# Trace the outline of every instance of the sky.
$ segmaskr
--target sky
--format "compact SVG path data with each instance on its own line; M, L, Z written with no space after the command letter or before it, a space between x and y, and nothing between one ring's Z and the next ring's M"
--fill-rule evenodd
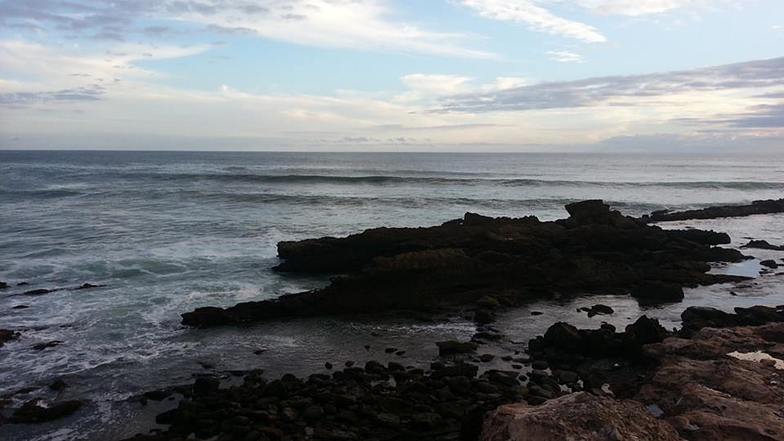
M784 151L784 0L112 0L0 0L0 149L262 150L349 151L528 151L731 152Z

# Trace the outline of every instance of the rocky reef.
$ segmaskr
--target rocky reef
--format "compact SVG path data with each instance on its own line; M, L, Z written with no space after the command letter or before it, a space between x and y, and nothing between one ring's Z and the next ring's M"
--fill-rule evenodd
M612 210L600 200L589 200L565 206L570 218L545 223L534 217L512 218L494 218L468 213L462 218L429 228L379 228L342 238L329 237L277 244L281 262L276 269L281 272L335 275L330 284L322 289L282 296L276 300L242 303L229 308L207 307L183 314L183 325L202 327L244 323L288 317L333 314L371 313L393 310L439 311L456 307L474 309L478 323L493 321L493 309L557 295L596 293L632 293L646 304L681 301L683 287L726 282L743 278L709 273L709 262L736 262L745 259L739 251L716 246L731 242L727 234L697 230L665 230Z
M570 439L584 441L628 440L672 441L774 441L784 439L784 420L780 407L784 399L784 309L759 306L728 313L706 308L689 308L683 313L684 330L666 330L655 320L643 316L620 333L606 324L598 329L578 329L566 323L557 323L527 345L530 357L508 353L533 369L526 371L485 369L469 347L439 344L447 349L426 370L400 364L369 361L362 367L351 366L329 373L316 373L304 379L288 374L269 382L260 370L247 374L241 384L227 385L212 377L199 377L194 384L146 393L142 401L161 400L175 393L183 396L178 406L157 416L157 422L169 427L133 437L133 441L153 441L199 439L272 441L277 440L390 440L541 441ZM712 323L723 326L752 323L756 326L704 327Z
M642 221L648 222L678 221L700 219L710 219L730 217L741 217L762 214L767 214L784 213L784 199L779 199L775 200L766 200L754 201L750 204L746 205L737 205L715 206L700 209L672 212L666 210L662 210L654 212L641 218Z

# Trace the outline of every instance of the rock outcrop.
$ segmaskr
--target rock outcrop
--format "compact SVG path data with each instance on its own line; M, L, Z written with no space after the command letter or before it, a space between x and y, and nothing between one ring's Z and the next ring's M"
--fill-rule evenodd
M641 218L642 222L684 221L682 220L705 219L709 219L731 217L741 217L759 214L772 214L784 212L784 199L766 200L754 201L748 205L732 205L711 207L700 209L675 212L671 212L664 210L654 212Z
M710 262L736 262L745 258L739 251L713 246L728 241L727 236L716 232L667 231L613 211L601 201L591 200L568 205L569 218L552 222L541 222L536 217L513 218L493 218L467 213L464 218L429 228L377 228L343 238L325 238L279 243L278 252L282 261L276 269L282 272L338 274L326 288L285 296L270 301L242 303L230 308L201 308L183 315L183 324L204 327L300 316L383 312L389 310L439 311L457 306L476 308L475 320L482 324L495 319L486 299L491 299L493 305L511 306L556 294L613 293L621 294L653 284L673 287L663 292L669 301L677 301L669 294L681 287L741 280L746 278L708 273Z
M593 395L585 392L580 392L551 400L540 406L533 406L526 404L512 404L499 407L485 420L481 441L619 441L623 440L646 441L683 441L677 432L668 424L655 418L639 402L628 400L621 400Z

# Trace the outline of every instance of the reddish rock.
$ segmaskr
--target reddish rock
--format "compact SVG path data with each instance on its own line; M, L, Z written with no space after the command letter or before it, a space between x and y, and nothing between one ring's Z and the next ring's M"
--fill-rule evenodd
M540 406L532 406L525 404L514 404L501 406L486 419L481 439L483 441L597 441L620 440L651 441L682 441L677 432L668 424L656 419L638 402L597 396L582 392L551 400Z

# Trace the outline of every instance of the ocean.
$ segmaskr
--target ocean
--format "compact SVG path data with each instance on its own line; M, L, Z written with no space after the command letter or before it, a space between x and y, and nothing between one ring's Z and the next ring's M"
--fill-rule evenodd
M323 286L328 279L276 274L269 269L276 264L277 241L353 233L376 226L427 226L458 218L467 211L496 216L538 216L545 221L565 217L564 204L598 197L626 214L639 215L663 208L676 210L784 197L784 157L589 154L272 153L41 151L0 151L0 278L11 286L0 292L0 329L21 330L23 337L0 348L0 397L30 386L39 388L13 397L16 402L36 397L89 400L89 405L68 419L35 426L0 425L0 438L12 440L117 439L149 428L150 417L159 407L143 407L130 399L147 390L192 381L193 375L215 372L231 377L232 371L260 368L273 375L285 372L305 374L319 371L324 363L385 357L363 347L372 340L374 348L394 347L406 350L409 364L430 363L436 349L429 343L438 338L466 338L474 332L474 323L457 317L441 324L406 317L326 318L260 324L252 327L197 330L181 327L179 314L201 306L225 306ZM627 297L611 295L535 304L502 315L498 325L523 342L559 319L583 326L597 326L603 319L622 326L643 313L675 326L681 311L690 305L709 305L728 309L736 305L784 304L784 277L761 277L750 284L689 289L684 303L643 310ZM730 233L736 246L754 238L784 244L784 215L673 223L667 227L712 228ZM589 319L574 309L597 303L607 303L618 311L613 317ZM64 289L40 296L18 295L27 290L77 287L85 282L106 286L85 290ZM715 270L758 275L758 260ZM70 386L56 393L45 386L60 378ZM41 351L32 348L35 344L59 340L61 344ZM781 257L772 251L752 252L758 258ZM543 316L531 317L528 310L545 311Z

